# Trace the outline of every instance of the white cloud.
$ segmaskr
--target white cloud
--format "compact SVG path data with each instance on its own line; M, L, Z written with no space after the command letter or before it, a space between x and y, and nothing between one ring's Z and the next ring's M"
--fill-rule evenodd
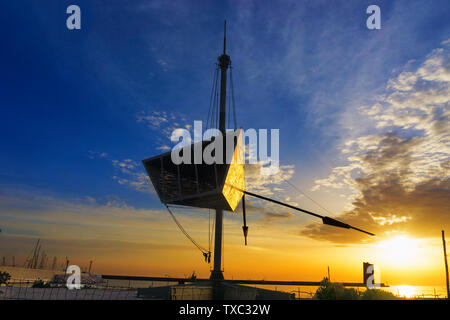
M259 162L255 164L246 164L245 169L246 189L250 190L257 193L267 195L271 195L275 193L284 190L279 186L287 181L292 178L295 173L294 165L281 165L277 173L270 175L261 175L261 168L264 164L264 162Z
M165 152L166 151L172 150L170 149L172 148L166 145L164 145L157 148L157 149Z
M345 159L345 163L332 169L331 173L325 178L316 180L313 189L348 189L353 190L352 207L341 215L343 221L375 231L390 233L400 230L407 230L418 235L429 236L436 233L442 224L448 222L448 197L450 158L450 67L449 61L450 43L446 41L443 48L433 50L416 69L401 72L394 78L388 81L383 95L378 96L373 105L359 107L360 116L369 120L360 122L366 124L365 133L349 138L343 143L342 154ZM309 225L302 234L316 238L331 240L337 242L360 241L359 235L344 235L321 226Z
M149 178L145 172L142 165L135 161L131 159L127 159L123 160L112 160L113 167L117 170L117 174L112 178L122 185L126 185L131 187L138 191L146 193L154 193L155 191L151 183Z
M155 141L161 145L156 149L166 151L170 149L170 146L167 145L174 131L184 129L191 130L193 126L188 123L185 115L178 113L169 112L163 111L140 111L136 116L137 122L144 124L151 130L158 133L158 135L154 137Z
M168 117L166 112L161 112L153 111L149 113L146 113L142 111L142 112L138 113L136 117L137 117L137 122L140 123L144 123L151 129L155 129L160 128L163 123L167 123L168 121Z
M323 187L339 188L346 187L355 187L354 175L359 176L375 175L388 170L392 173L402 167L402 163L405 159L400 156L407 156L411 159L407 167L410 171L404 178L404 183L410 186L428 179L443 177L445 167L441 166L450 159L450 135L449 126L450 110L449 106L450 98L450 72L448 56L449 44L445 48L434 49L416 71L404 71L388 82L386 93L381 99L370 106L359 107L360 112L371 119L373 134L364 135L345 141L342 151L348 161L344 166L335 167L327 178L317 180L313 191Z
M90 151L92 150L88 151L87 157L91 159L106 158L108 157L108 154L104 152Z

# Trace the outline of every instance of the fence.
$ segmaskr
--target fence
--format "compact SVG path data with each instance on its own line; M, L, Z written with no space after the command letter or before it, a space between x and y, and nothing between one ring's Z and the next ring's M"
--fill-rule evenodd
M78 290L74 289L70 290L63 286L55 286L53 285L47 288L42 288L32 287L34 281L26 280L17 280L11 281L6 285L0 286L0 300L137 300L137 291L135 288L119 286L100 286L96 287L90 286L85 286Z
M0 300L139 300L137 286L130 281L121 286L117 285L111 285L106 282L102 284L86 286L79 290L70 290L61 284L57 285L53 284L48 288L33 288L32 286L35 280L23 279L15 279L8 282L8 285L0 285ZM399 298L420 299L445 299L446 296L435 290L407 296L395 290L392 294ZM295 294L295 299L312 299L316 290L308 291L300 291L299 287L297 290L288 290L288 292ZM192 289L172 292L172 297L181 295L182 297L191 295L193 299ZM207 299L209 292L194 292L201 295L201 299ZM144 287L155 287L154 281ZM168 285L168 283L160 283L163 285Z

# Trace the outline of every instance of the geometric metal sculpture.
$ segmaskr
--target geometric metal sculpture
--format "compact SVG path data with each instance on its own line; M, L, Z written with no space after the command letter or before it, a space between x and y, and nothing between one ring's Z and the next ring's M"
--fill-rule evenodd
M239 129L239 131L231 161L227 171L226 176L222 190L222 193L231 209L234 211L244 194L245 188L244 154L243 143L242 129Z
M203 156L206 150L211 150L212 144L217 140L202 141L177 150L178 153L190 158L190 162L177 164L172 161L172 151L142 161L161 202L167 205L169 204L193 207L215 209L214 264L210 279L215 280L223 280L221 261L223 222L223 210L234 212L239 202L243 198L244 237L247 237L248 228L246 223L244 194L290 208L322 219L323 224L360 231L370 235L375 235L327 216L323 216L274 199L269 198L249 192L245 188L242 129L226 131L226 108L227 70L231 62L230 58L226 53L226 24L225 26L223 54L218 57L218 65L221 69L219 130L223 139L223 151L224 159L206 163L202 156L200 161L196 161L195 155L200 152ZM227 152L227 142L229 143L233 152Z
M221 260L223 222L223 210L234 211L239 201L242 197L245 186L243 161L239 162L240 158L239 154L242 149L242 130L239 130L238 140L234 140L234 132L226 133L226 103L227 71L231 61L230 57L226 54L226 21L224 27L224 39L223 54L218 57L218 66L221 70L220 91L220 107L218 128L224 139L224 146L226 151L227 141L231 141L230 135L233 135L234 151L230 156L233 158L211 164L203 163L197 164L193 161L195 152L190 152L192 156L190 164L176 164L172 162L171 152L166 153L143 161L144 166L161 201L165 204L175 204L187 206L216 209L214 247L214 267L211 273L211 280L223 280ZM203 152L213 141L202 141L187 147L192 151L198 146Z
M220 163L206 164L203 159L199 164L194 164L194 153L196 149L203 155L204 150L215 141L204 141L189 145L175 152L183 154L187 153L191 155L190 163L174 164L171 157L171 151L142 161L154 187L162 203L202 208L219 209L230 211L234 211L241 199L245 188L242 128L235 131L227 132L223 145L226 152L226 142L234 139L231 152L227 155L225 151L225 161L215 161Z

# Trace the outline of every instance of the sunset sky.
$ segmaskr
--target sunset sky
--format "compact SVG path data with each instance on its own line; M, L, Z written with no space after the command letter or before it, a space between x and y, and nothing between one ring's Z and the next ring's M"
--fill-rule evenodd
M444 228L450 240L450 107L450 6L448 1L166 1L4 1L0 7L1 59L0 177L0 255L23 264L39 237L47 254L85 267L93 259L94 272L131 275L184 276L195 270L199 277L209 277L209 267L198 250L183 236L159 200L140 161L172 148L169 137L174 128L190 128L195 120L206 121L216 58L222 51L223 19L228 19L227 50L232 59L238 125L244 128L280 128L280 173L270 177L258 175L258 165L247 170L246 181L248 189L345 222L377 234L375 238L355 231L323 226L317 218L249 199L249 246L243 244L241 207L225 217L225 278L321 281L330 265L333 280L362 282L362 264L365 260L380 266L382 283L420 285L443 285L445 280L441 235ZM204 247L208 247L208 209L174 210L186 230ZM66 29L66 8L73 3L81 6L81 30ZM373 3L381 7L381 30L366 29L366 8Z

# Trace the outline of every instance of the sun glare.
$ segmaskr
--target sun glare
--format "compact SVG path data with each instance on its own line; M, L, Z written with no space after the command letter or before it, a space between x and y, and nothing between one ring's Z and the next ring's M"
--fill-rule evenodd
M383 258L387 260L390 264L403 265L413 263L417 261L420 258L418 245L417 240L410 238L406 236L396 236L396 237L380 242L379 244Z
M417 295L417 293L414 287L406 285L396 286L397 292L395 292L393 293L401 297L407 298L411 298Z

